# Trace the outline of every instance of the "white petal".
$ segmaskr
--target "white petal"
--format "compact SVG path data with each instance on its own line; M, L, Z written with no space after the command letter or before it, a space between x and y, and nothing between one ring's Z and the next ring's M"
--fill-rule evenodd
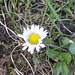
M23 35L19 34L17 35L22 38L23 38Z
M27 41L29 37L30 33L31 35L31 30L30 30L26 32L24 32L23 37L25 41Z
M23 35L27 33L28 31L24 28L23 27L24 30Z
M45 30L44 33L46 36L48 34L47 30Z
M28 52L32 51L31 50L31 47L29 45Z
M28 32L30 30L28 26L27 29Z
M27 44L25 43L21 46L25 46Z
M34 52L34 50L33 50L29 53L33 54Z
M38 44L43 48L46 46L43 44Z
M40 29L40 32L43 32L44 28L42 26Z
M29 42L27 42L22 45L23 46L29 46L30 45Z
M37 47L36 45L36 49L38 53L40 50L39 44Z
M46 31L42 31L44 32L40 32L41 40L42 40L46 37L48 32Z
M28 46L25 46L21 49L24 51L27 47Z
M34 23L31 27L32 32L35 28L34 27Z
M24 32L28 31L24 28L23 29L24 29Z
M42 41L43 40L39 39L39 43L42 43Z
M39 25L35 25L35 33L39 34L40 33L39 30Z
M35 25L35 29L36 31L39 30L39 25Z
M28 52L31 52L29 53L33 54L34 50L35 47L32 45L30 47L29 45Z
M42 35L40 39L43 40L47 35L43 35L43 37Z
M28 41L28 37L23 36L23 38L25 41L26 43Z

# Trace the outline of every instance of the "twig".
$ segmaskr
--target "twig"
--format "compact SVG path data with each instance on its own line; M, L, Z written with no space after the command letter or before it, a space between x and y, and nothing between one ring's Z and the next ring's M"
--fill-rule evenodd
M5 24L4 24L0 21L1 25L5 27L6 30L8 35L13 39L13 40L18 41L18 40L14 39L10 34L9 31L11 32L18 37L23 42L14 32L14 31L12 31L10 28L7 27L7 25L6 25L5 16L2 10L1 10L4 19L4 22ZM9 31L8 31L9 30Z
M74 33L71 31L61 22L61 23L63 27L64 28L72 34Z
M49 61L47 61L51 69L52 73L52 75L53 75L53 70L51 65Z
M7 33L13 40L18 41L14 39L10 34L7 27L5 19L5 16L2 10L1 11L4 19L4 23L6 24L1 23L1 20L0 22L5 28L7 32Z
M22 43L18 45L12 50L11 55L11 59L13 64L15 68L14 70L18 75L22 74L20 75L25 75L23 73L18 70L14 62L12 55L15 49L21 45L24 43Z
M5 26L6 32L8 30L14 34L16 36L23 42L14 32L15 31L13 31L5 25L0 21L0 23L4 28ZM19 40L15 40L14 38L11 37L13 36L9 36L14 40L17 41ZM10 35L9 32L8 35Z
M10 29L0 21L0 24L10 31L15 35L17 34L13 33L15 32Z
M44 0L40 0L45 4L46 2Z
M26 60L32 71L33 75L34 75L34 73L33 69L31 65L25 56L21 53L21 54L25 60Z

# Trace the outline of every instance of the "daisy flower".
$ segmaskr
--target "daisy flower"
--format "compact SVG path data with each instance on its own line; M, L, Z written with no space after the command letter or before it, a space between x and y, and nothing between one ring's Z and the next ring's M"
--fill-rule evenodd
M35 49L36 49L36 50L38 53L41 47L44 48L45 46L42 42L42 40L46 37L48 32L47 31L46 29L45 32L43 27L39 28L39 25L34 25L34 23L31 27L31 29L28 28L28 26L26 30L24 27L24 31L23 34L24 35L18 34L18 36L24 39L25 41L25 42L22 46L24 47L22 49L23 51L28 48L28 53L29 51L32 55L33 54Z

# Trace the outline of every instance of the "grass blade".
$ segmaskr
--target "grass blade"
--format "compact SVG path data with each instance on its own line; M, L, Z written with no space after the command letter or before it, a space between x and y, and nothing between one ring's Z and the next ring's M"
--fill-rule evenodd
M63 35L63 34L54 22L51 17L47 14L46 14L52 22L61 35Z
M48 0L46 0L46 2L51 9L54 14L59 21L60 21L60 19L58 15L50 3L50 1Z
M21 33L17 31L15 24L15 11L18 0L16 0L15 6L13 14L13 25L15 30L18 34L22 34ZM20 28L19 27L19 29L20 29Z
M8 12L8 9L7 5L6 0L4 0L5 7L7 12Z
M75 0L71 0L73 1L70 1L68 7L66 8L70 8L71 5Z

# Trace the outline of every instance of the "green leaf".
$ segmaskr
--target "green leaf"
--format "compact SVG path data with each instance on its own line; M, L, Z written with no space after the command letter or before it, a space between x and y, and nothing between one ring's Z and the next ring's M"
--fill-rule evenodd
M53 41L51 39L47 38L46 37L43 41L44 44L49 45L53 43Z
M53 71L54 75L59 75L62 71L62 62L59 62L53 67Z
M67 37L61 37L59 40L60 45L68 44L69 42L69 38Z
M48 57L54 59L59 56L59 52L51 50L47 50L46 53Z
M53 71L54 75L61 75L59 74L64 75L68 75L69 71L67 66L65 62L59 62L53 67Z
M68 66L69 71L68 75L73 75L73 74L72 70L70 66Z
M3 0L0 0L0 3L3 3Z
M72 63L73 68L75 71L75 60L73 60Z
M74 71L75 69L75 55L72 55L72 60L73 58L72 64Z
M69 51L73 54L75 55L75 43L72 43L69 48Z
M75 60L75 55L72 55L72 59Z
M69 71L67 66L65 62L62 62L62 75L68 75Z
M69 64L71 60L71 55L68 53L62 53L60 56L60 60L63 60L61 61L65 60L67 64Z
M35 74L37 66L38 66L38 59L34 56L35 59L33 60L34 64L34 74Z

